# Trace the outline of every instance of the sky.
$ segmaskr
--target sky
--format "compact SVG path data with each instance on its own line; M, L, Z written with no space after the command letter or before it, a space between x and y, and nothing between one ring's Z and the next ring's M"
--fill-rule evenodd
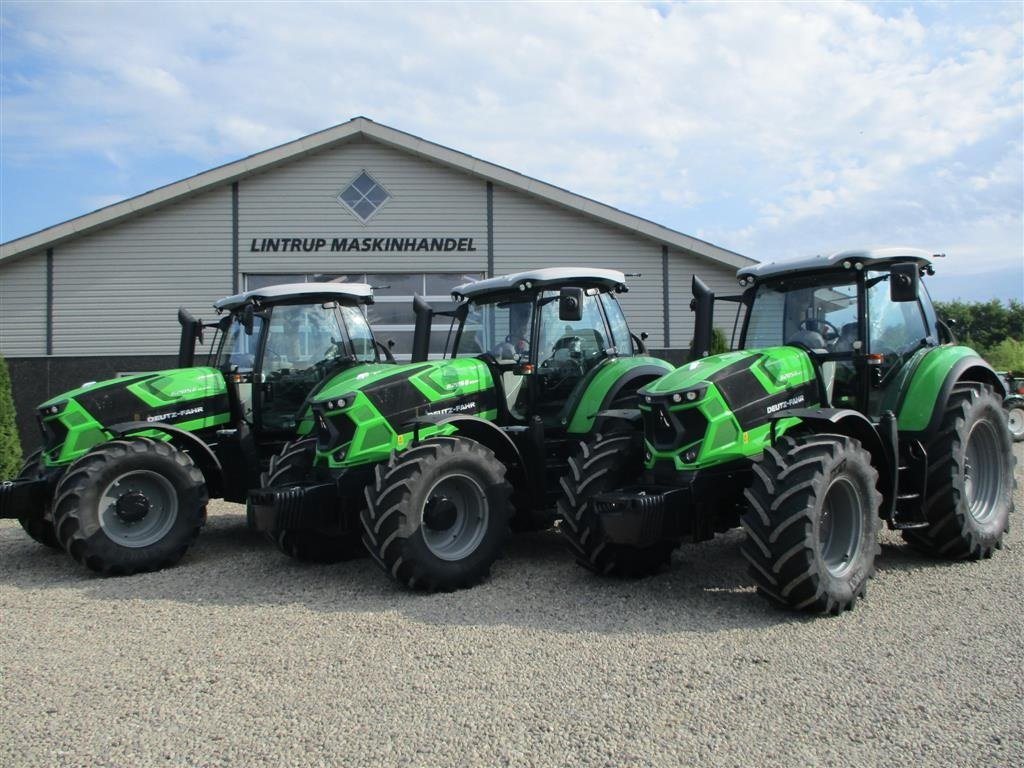
M756 259L773 260L872 246L907 245L945 254L929 284L934 299L1024 299L1024 3L1002 3L328 3L20 3L0 3L0 243L360 115L548 182Z

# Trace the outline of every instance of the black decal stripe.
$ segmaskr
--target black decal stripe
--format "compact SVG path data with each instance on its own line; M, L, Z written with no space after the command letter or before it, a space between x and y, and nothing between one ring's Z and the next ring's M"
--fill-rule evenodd
M750 430L762 425L783 414L786 408L806 408L818 405L818 388L815 382L807 382L800 386L754 400L734 408L730 405L737 420L744 431ZM775 411L772 406L782 406Z
M147 404L123 385L104 387L81 394L76 399L81 406L89 412L91 416L102 424L113 424L126 421L144 421L153 417L161 423L172 424L229 412L229 405L227 393L189 400L185 400L155 408ZM197 408L203 408L201 412L181 414L185 411L192 411Z

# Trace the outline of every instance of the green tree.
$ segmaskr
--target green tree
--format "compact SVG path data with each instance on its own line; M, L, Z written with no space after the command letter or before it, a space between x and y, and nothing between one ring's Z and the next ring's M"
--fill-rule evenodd
M938 317L948 322L952 320L951 328L959 341L973 347L984 356L1006 339L1024 341L1024 302L1012 300L1006 304L996 299L985 302L935 302Z
M12 478L16 475L20 467L22 460L21 448L17 428L15 410L11 390L11 384L9 372L5 359L0 355L0 480Z
M1005 339L986 352L986 358L991 365L998 370L1010 372L1017 376L1024 376L1024 342L1013 339Z

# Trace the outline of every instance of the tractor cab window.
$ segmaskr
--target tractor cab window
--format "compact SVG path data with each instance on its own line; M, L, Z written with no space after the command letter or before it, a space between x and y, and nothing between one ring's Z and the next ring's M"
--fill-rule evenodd
M609 342L609 346L613 346L617 354L628 357L634 353L633 342L625 317L619 304L611 293L603 293L600 297L609 325L612 337Z
M253 425L253 388L252 375L255 364L257 350L263 327L263 317L256 315L253 319L252 334L248 334L239 317L235 316L222 337L217 355L216 366L228 379L231 385L235 387L242 418L248 424Z
M357 361L376 361L376 353L368 327L358 308L332 304L277 305L272 308L263 351L261 396L257 408L260 427L265 431L276 432L293 431L308 406L308 397L324 381L347 364Z
M259 316L254 316L252 335L247 334L241 321L237 317L233 319L227 330L222 337L215 366L225 373L251 373L255 365L256 351L262 328L263 319Z
M601 312L597 291L584 296L581 320L567 321L559 319L559 294L555 291L544 291L539 300L537 347L535 358L538 382L536 407L542 416L555 417L570 398L574 389L597 363L606 356L607 350L612 344Z
M471 303L453 356L472 356L489 353L500 365L510 365L528 360L532 335L534 302L530 299L481 303Z
M801 346L815 352L852 352L858 339L857 308L857 288L852 275L847 279L834 279L822 284L820 276L816 281L798 280L762 285L758 287L751 310L748 314L744 347L750 349L788 344Z
M869 408L873 414L895 405L886 403L887 394L897 391L899 387L893 387L904 364L922 346L934 342L928 331L920 301L893 302L890 297L889 272L870 271L867 275L868 349L871 358L871 383Z

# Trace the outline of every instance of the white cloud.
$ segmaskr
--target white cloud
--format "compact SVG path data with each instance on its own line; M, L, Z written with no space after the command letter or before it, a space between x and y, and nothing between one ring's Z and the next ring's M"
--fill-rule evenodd
M859 4L691 4L651 7L635 4L210 4L7 5L3 11L4 162L26 165L54 153L108 155L123 169L168 152L194 160L191 173L362 114L761 258L859 244L854 238L893 242L900 236L960 242L978 239L978 251L1003 249L1001 259L1020 258L1020 161L1022 44L1020 6L929 6L927 12ZM187 174L169 170L167 183Z

